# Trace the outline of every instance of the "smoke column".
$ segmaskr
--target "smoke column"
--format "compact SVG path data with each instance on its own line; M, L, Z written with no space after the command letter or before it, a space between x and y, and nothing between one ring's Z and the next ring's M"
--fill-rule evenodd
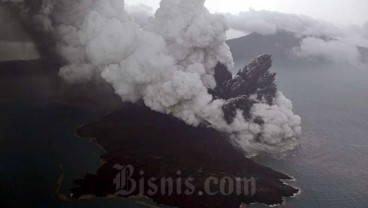
M23 15L29 17L42 31L55 37L58 53L69 63L60 69L59 75L68 82L73 83L92 81L105 81L113 86L115 93L119 95L124 102L135 102L142 100L151 109L177 117L190 125L197 126L201 124L206 124L218 130L229 134L233 144L243 149L245 153L252 154L261 151L277 153L293 149L298 143L298 138L301 133L301 118L292 112L292 103L278 91L271 105L263 100L254 98L255 103L251 109L251 118L244 118L242 111L238 109L234 120L231 124L225 121L222 108L226 101L222 99L216 99L209 93L209 89L215 89L214 67L220 62L230 69L234 66L229 47L225 44L227 27L226 22L223 16L210 14L204 6L204 0L162 0L154 17L141 26L134 15L127 14L123 0L43 0L31 1L13 0L12 3L21 8ZM253 121L257 118L261 118L265 122L261 124Z

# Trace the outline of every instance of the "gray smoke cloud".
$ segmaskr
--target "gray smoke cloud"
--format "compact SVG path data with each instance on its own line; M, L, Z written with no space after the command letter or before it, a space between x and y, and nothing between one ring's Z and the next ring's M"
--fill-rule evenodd
M324 40L317 38L313 37L309 37L302 40L300 47L294 48L294 52L297 56L305 58L316 59L321 58L328 61L339 64L347 64L359 66L363 65L362 60L363 59L357 47L346 42L338 40Z
M0 61L4 61L23 60L34 60L39 58L39 54L37 48L32 42L20 41L0 41Z
M338 26L326 21L316 19L306 16L302 15L290 14L272 11L260 10L251 10L246 12L242 12L237 15L229 14L225 14L228 23L231 28L249 33L255 32L266 35L271 34L275 34L280 30L284 30L295 33L304 35L327 36L337 37L338 36L345 35L345 31Z
M0 5L0 23L1 27L0 32L0 61L28 60L33 60L39 58L39 54L37 48L27 33L22 27L22 25L17 22L10 11L9 11L2 5Z
M42 29L56 37L59 54L69 63L60 69L59 75L71 83L91 81L105 81L113 86L116 92L124 102L136 102L142 99L146 105L153 110L172 115L194 126L205 123L216 129L230 134L233 142L249 154L261 151L277 153L293 149L298 143L298 138L301 133L301 118L292 112L293 107L290 101L279 91L271 106L262 100L257 100L251 109L252 121L244 118L240 109L231 125L225 122L223 108L225 101L221 99L215 99L207 91L216 87L216 82L214 78L214 68L219 63L223 63L230 70L233 66L233 59L229 48L225 42L228 28L225 18L221 15L211 14L204 6L204 0L161 0L160 7L152 18L146 10L130 8L126 9L123 0L41 0L39 9L30 14ZM22 8L29 8L27 2L18 0L17 4ZM264 119L264 126L253 122L254 118L260 118Z
M366 23L365 23L362 30L363 30L364 38L365 36L368 40L368 22Z
M275 34L281 31L286 31L294 33L298 37L303 39L300 46L291 51L292 52L299 57L311 59L321 59L326 60L332 63L340 64L344 63L359 66L365 65L362 61L362 55L358 49L359 46L368 47L368 23L364 25L347 25L349 26L337 25L332 23L302 15L290 14L278 12L261 10L261 11L251 10L246 12L242 12L237 15L229 14L225 14L225 16L229 26L233 29L246 33L250 33L254 32L266 35Z
M126 5L126 9L132 21L142 27L150 27L152 24L153 19L155 11L150 7L143 4L139 4L137 5Z
M357 66L362 66L366 64L362 60L367 59L358 51L358 46L368 47L368 23L361 25L352 25L344 26L302 15L290 14L278 12L261 10L261 11L251 10L246 12L242 12L237 15L229 14L223 14L231 31L228 31L228 38L243 36L249 33L255 32L266 35L275 34L281 30L295 33L299 37L304 38L300 47L296 48L290 52L300 58L314 60L323 60L337 64L347 64ZM136 5L128 7L129 13L135 15L138 23L144 26L149 26L148 22L153 18L153 12L151 8L144 5Z

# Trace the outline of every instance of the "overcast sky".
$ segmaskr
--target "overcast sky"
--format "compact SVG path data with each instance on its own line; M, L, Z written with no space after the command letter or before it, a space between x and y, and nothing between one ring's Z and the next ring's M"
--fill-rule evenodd
M246 11L250 8L258 10L267 10L285 12L289 13L302 14L340 24L360 24L368 22L368 0L225 0L206 0L206 7L212 12L219 12L223 13L228 12L236 14L242 11ZM158 8L160 0L125 0L126 4L132 5L142 3L153 7L154 9Z
M281 29L288 31L296 32L307 35L325 35L343 40L351 44L368 47L368 0L225 0L206 0L206 7L212 12L228 13L237 14L240 12L247 12L240 15L226 15L231 30L226 34L228 39L239 37L252 32L258 32L264 34L273 33ZM0 49L7 51L10 47L18 48L20 52L26 49L16 42L18 41L29 41L30 39L20 25L16 22L7 9L3 8L0 3L0 24L3 28L0 31ZM153 8L155 11L159 6L160 0L124 0L128 7L134 5L143 4ZM304 15L326 21L320 21L299 15ZM351 24L362 25L354 27L343 27ZM33 45L26 45L30 51L34 50ZM257 11L248 12L250 8ZM343 48L344 44L339 44L340 48ZM311 45L311 41L305 43ZM311 49L309 46L304 49ZM147 21L144 17L142 21ZM297 14L291 15L285 13ZM17 52L12 54L21 54Z

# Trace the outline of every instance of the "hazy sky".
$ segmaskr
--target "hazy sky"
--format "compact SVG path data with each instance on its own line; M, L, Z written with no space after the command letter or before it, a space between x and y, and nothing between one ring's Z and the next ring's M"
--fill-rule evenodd
M250 8L258 10L267 10L285 12L289 13L302 14L337 23L346 24L361 24L368 21L368 0L225 0L206 0L206 7L212 12L224 12L237 13L241 11L246 11ZM158 7L160 0L124 0L129 5L142 3L150 6L156 9Z

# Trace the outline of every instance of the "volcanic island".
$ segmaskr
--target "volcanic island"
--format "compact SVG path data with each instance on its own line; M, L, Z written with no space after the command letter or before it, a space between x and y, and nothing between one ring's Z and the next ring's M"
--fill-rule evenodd
M93 196L93 198L108 198L112 196L124 198L143 196L150 198L156 205L165 205L183 208L225 207L230 208L238 208L243 204L262 203L268 205L282 204L285 197L291 197L298 193L298 189L286 184L285 181L292 180L290 176L280 173L256 163L251 159L247 158L242 150L231 144L227 134L216 130L205 124L198 127L191 126L172 116L153 111L142 103L138 104L124 104L123 108L101 118L97 121L83 126L76 131L78 136L91 139L103 148L106 153L100 157L104 162L95 174L87 174L81 179L75 180L75 186L71 190L70 196L75 199L80 199L86 196ZM271 56L266 54L258 57L233 76L223 64L218 64L215 70L215 77L218 87L210 92L214 97L226 99L228 104L223 107L226 120L231 123L234 118L236 109L242 109L246 118L252 104L248 97L256 92L270 102L276 93L275 74L269 72L272 62ZM138 182L141 178L158 178L173 177L174 181L180 180L173 189L186 186L184 178L193 178L192 183L196 192L190 195L173 193L169 195L162 194L162 190L156 190L155 195L145 183L143 191L137 190L123 196L117 195L116 178L120 171L117 166L123 167L129 165L136 170L130 178ZM221 178L225 177L254 179L256 187L252 195L247 189L241 194L234 193L226 195L219 194L211 195L204 194L203 185L208 177ZM211 187L213 192L220 192L219 187ZM160 181L154 181L157 187L160 187ZM261 126L263 122L261 119L257 121Z

